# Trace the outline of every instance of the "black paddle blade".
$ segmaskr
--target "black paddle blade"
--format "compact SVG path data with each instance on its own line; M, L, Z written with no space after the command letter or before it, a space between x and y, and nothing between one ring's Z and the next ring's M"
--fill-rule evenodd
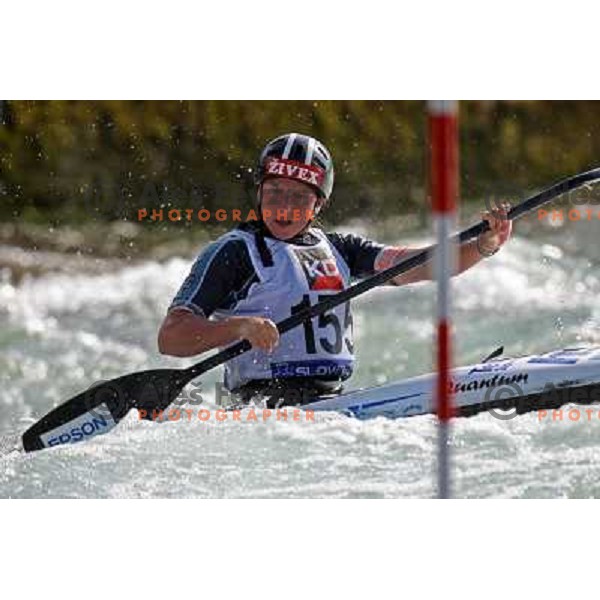
M78 442L109 431L133 408L143 409L149 413L153 410L162 410L170 404L189 380L181 369L158 369L139 372L96 384L90 388L52 410L23 434L22 440L25 451L29 452L48 447Z

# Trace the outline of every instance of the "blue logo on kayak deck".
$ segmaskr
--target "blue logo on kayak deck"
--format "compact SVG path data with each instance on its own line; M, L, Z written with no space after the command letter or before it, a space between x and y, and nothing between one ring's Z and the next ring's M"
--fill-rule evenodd
M497 362L483 363L479 365L474 366L468 373L468 375L478 372L486 373L489 372L499 372L508 370L513 364L514 360L502 360L504 361Z
M575 353L577 351L561 350L558 351L530 358L527 362L533 364L573 364L577 363L578 357Z
M564 349L549 353L539 356L535 356L528 360L529 363L536 364L576 364L580 358L590 358L594 359L593 353L597 351L597 348L572 348L570 349ZM592 357L588 356L592 353Z
M527 361L532 364L577 364L577 358L575 357L567 358L569 357L547 357L541 356L539 357L535 357Z
M394 404L409 399L416 398L424 394L419 392L402 396L395 397L382 400L367 402L346 407L346 412L355 417L360 417L370 409L383 406L387 404ZM423 410L423 405L416 402L412 402L403 407L395 407L391 406L388 413L391 416L396 416L400 414L404 416L408 416L411 414L420 414Z

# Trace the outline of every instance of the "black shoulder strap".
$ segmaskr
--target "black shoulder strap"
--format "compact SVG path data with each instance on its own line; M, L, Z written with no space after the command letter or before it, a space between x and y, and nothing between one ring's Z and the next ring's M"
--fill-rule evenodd
M264 267L272 267L274 264L272 255L267 245L263 233L256 229L255 234L255 241L262 263Z
M274 264L271 251L269 249L265 240L265 227L263 221L257 222L246 222L239 225L238 228L243 231L254 233L255 242L263 265L265 267L272 267Z

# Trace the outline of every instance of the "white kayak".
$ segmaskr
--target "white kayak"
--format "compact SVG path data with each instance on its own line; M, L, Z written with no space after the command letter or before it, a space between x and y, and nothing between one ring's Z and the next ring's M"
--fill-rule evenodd
M486 410L513 409L510 414L495 412L499 418L506 418L529 411L556 408L571 403L585 405L600 402L600 346L594 347L566 348L545 353L514 358L498 358L501 348L481 363L453 369L450 377L456 416L469 416ZM400 418L435 413L435 395L436 373L430 373L390 384L358 390L304 404L301 408L305 410L341 412L362 419L377 417ZM0 456L16 451L31 451L56 445L73 443L110 431L127 412L122 411L120 415L92 412L85 403L87 396L83 394L56 408L28 430L22 437L30 436L34 442L19 444L20 436L11 435L0 438ZM73 405L81 414L75 414L72 409Z
M453 401L458 416L467 416L490 409L513 409L518 414L534 410L558 407L568 403L588 404L600 402L600 346L594 347L566 348L537 355L531 355L514 358L493 358L481 363L452 369L451 382ZM361 418L370 418L380 416L395 418L435 413L435 393L436 373L430 373L394 383L358 390L310 403L302 408L323 411L338 411Z

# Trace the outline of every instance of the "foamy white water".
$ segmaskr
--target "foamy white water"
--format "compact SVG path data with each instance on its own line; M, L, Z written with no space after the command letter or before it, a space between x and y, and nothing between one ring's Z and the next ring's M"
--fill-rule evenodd
M431 417L390 420L382 418L364 422L336 414L316 415L316 422L203 422L139 423L133 416L107 435L73 446L0 459L0 497L427 497L435 494L435 420ZM5 277L0 283L0 436L20 432L54 406L97 381L128 372L160 366L186 366L192 362L158 356L155 334L169 301L190 267L190 260L173 259L163 264L150 262L105 275L49 275L12 286ZM600 284L596 268L595 224L576 223L558 233L539 235L536 239L517 237L497 256L455 280L455 311L457 364L475 362L501 344L508 354L534 353L584 342L599 342ZM455 495L466 497L587 497L600 495L600 450L596 443L600 428L600 419L556 422L529 414L504 422L484 414L454 422ZM354 302L359 367L349 387L377 384L430 371L434 286L424 283L410 288L375 290ZM203 377L203 387L208 390L221 374L218 370Z

